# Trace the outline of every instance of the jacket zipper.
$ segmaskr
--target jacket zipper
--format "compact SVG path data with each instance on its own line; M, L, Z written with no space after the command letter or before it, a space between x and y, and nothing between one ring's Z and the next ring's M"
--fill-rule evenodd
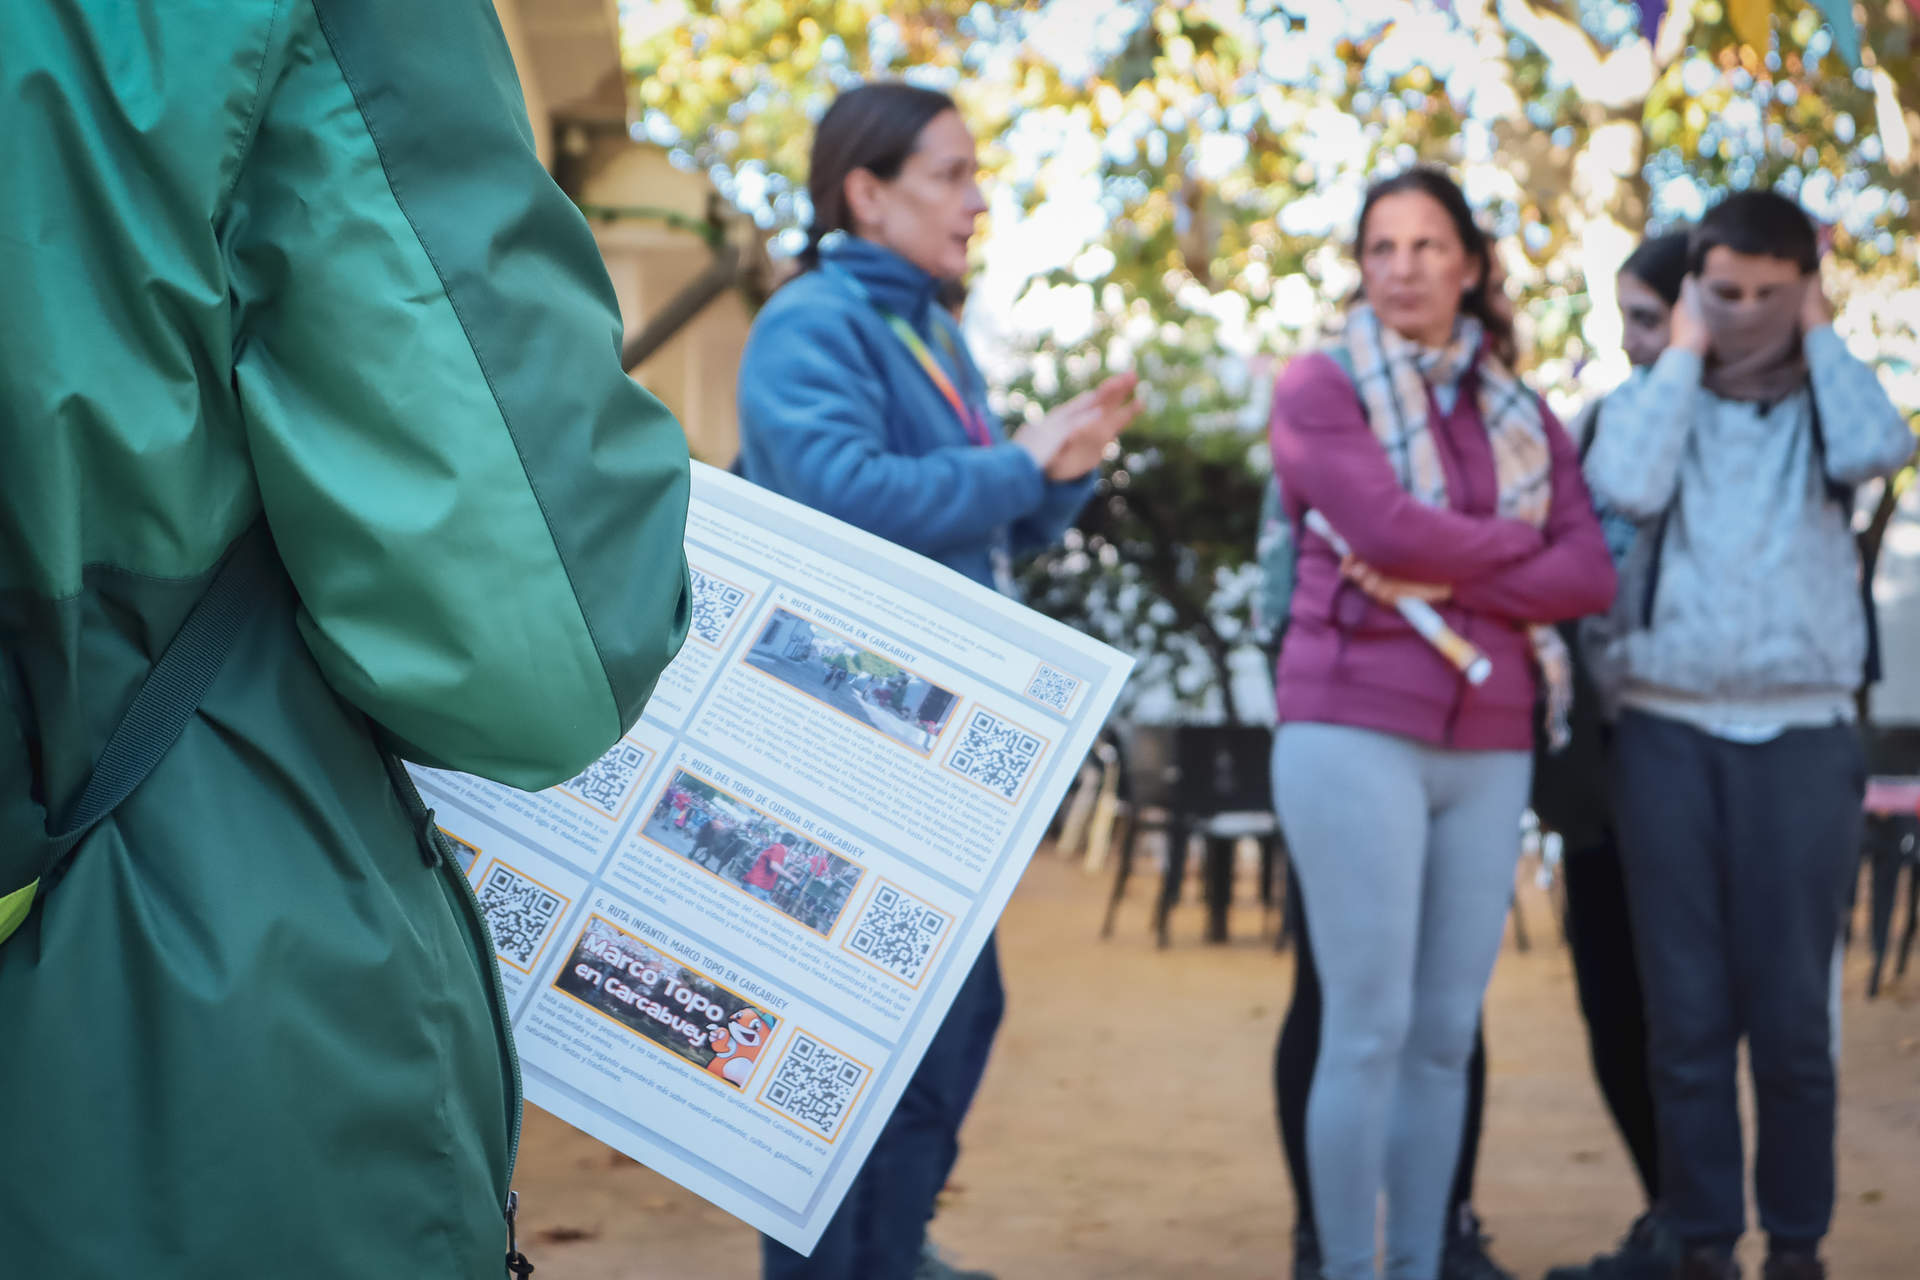
M517 1247L517 1222L518 1196L512 1185L517 1163L523 1116L523 1082L519 1060L510 1025L507 999L496 955L472 884L446 847L445 839L434 822L433 811L420 802L427 836L437 851L439 871L459 883L459 898L467 914L472 942L489 978L497 1040L510 1089L508 1101L509 1143L506 1196L502 1209L509 1236L504 1266L509 1274L524 1280L536 1269Z
M440 872L458 883L459 897L467 914L471 940L490 980L489 988L504 1071L511 1084L508 1119L510 1140L507 1179L510 1188L517 1161L522 1121L522 1073L510 1027L507 999L496 956L472 885L455 860L448 855L437 827L433 825L433 811L422 804L424 819L431 830L430 837L438 848ZM510 1189L503 1210L510 1212L516 1207L517 1198Z
M511 1190L521 1137L523 1080L510 1025L507 999L496 956L472 885L451 855L431 809L426 806L413 781L397 758L383 750L382 755L393 786L415 826L424 861L441 875L458 882L457 896L468 923L469 940L489 980L488 986L503 1074L510 1084L507 1115L509 1138L507 1174L508 1194L501 1208L512 1234L517 1207L517 1195Z
M1458 413L1468 391L1468 376L1463 376L1456 388L1456 396L1452 413L1440 415L1437 397L1428 389L1430 420L1439 423L1438 435L1458 477L1463 491L1457 510L1471 512L1478 486L1459 452L1451 430L1453 414ZM1469 689L1464 673L1456 674L1453 697L1443 728L1443 744L1450 749L1454 746L1459 720ZM1463 640L1472 641L1472 621L1462 612L1457 630ZM1497 512L1497 498L1493 506Z

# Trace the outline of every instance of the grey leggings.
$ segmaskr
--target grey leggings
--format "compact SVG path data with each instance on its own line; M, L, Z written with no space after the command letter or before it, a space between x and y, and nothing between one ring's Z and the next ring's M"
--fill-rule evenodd
M1482 999L1498 952L1519 852L1519 822L1529 789L1531 762L1526 752L1454 751L1355 727L1302 723L1281 727L1272 763L1278 812L1311 915L1313 952L1324 990L1322 1037L1307 1113L1308 1158L1326 1280L1369 1280L1373 1277L1379 1197L1386 1199L1388 1280L1436 1280L1465 1101L1466 1073Z

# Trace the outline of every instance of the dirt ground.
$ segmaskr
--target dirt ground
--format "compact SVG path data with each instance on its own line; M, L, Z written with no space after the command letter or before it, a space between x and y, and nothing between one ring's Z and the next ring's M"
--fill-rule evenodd
M1042 851L1012 902L1000 931L1010 1010L933 1235L958 1260L1014 1280L1079 1280L1201 1276L1283 1280L1292 1210L1275 1136L1270 1086L1271 1051L1290 985L1291 956L1274 952L1249 884L1242 884L1229 945L1202 945L1200 908L1190 901L1176 915L1173 947L1156 951L1147 924L1149 884L1136 880L1113 941L1096 938L1107 884ZM1524 1280L1609 1245L1636 1212L1633 1177L1590 1079L1569 964L1548 900L1527 887L1521 901L1534 946L1522 953L1510 933L1489 1000L1490 1099L1476 1198L1501 1260ZM543 1280L634 1280L657 1277L745 1280L758 1275L756 1235L694 1196L530 1106L519 1174L525 1242ZM1828 1253L1835 1280L1909 1280L1920 1275L1920 968L1869 1004L1864 998L1864 943L1849 954L1842 1067L1840 1206Z

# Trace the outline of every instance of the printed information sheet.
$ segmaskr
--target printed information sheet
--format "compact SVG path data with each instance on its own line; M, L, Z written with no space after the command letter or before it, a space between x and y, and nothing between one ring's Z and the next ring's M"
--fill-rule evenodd
M498 950L529 1100L660 1172L791 1247L809 1252L847 1190L995 923L1126 678L1132 660L929 561L719 471L696 464L686 546L693 580L690 636L635 726L580 777L536 795L444 770L413 769L421 791L467 868Z

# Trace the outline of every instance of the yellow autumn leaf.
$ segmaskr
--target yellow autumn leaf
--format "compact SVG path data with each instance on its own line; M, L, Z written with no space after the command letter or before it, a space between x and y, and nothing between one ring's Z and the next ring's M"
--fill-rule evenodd
M1726 0L1728 16L1738 38L1746 45L1763 54L1769 49L1771 41L1770 21L1771 9L1770 0Z

